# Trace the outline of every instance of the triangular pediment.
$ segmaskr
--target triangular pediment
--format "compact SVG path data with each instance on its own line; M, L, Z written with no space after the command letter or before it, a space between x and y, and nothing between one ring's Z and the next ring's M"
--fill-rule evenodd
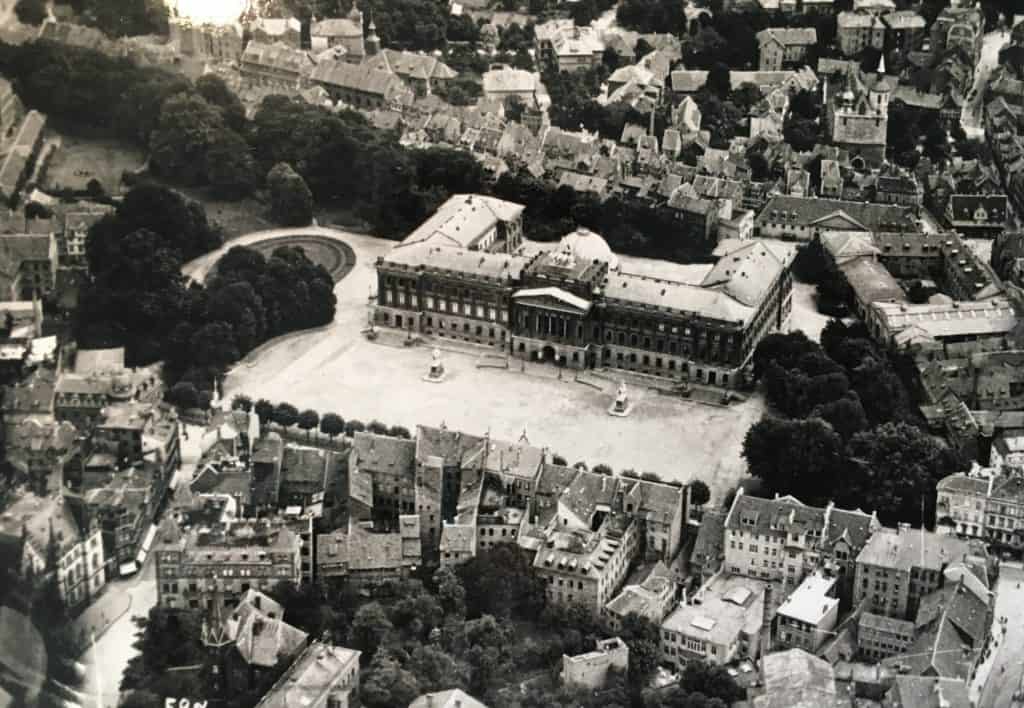
M546 287L521 290L514 294L513 298L517 304L545 309L557 310L582 315L589 312L591 305L589 301L559 288L553 287Z
M852 217L844 211L840 209L817 219L810 223L810 227L826 230L859 231L870 231L866 226Z

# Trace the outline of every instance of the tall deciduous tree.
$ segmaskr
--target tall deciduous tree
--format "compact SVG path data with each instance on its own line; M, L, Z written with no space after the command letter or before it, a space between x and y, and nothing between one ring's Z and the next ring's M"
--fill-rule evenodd
M852 464L846 480L845 502L876 511L883 523L892 525L899 522L920 523L924 520L930 522L934 517L935 485L943 477L959 470L962 465L955 452L943 442L917 427L904 423L887 423L873 429L855 434L849 442L848 451Z
M710 501L710 489L706 483L699 479L693 481L689 484L690 494L690 500L693 505L698 506L702 506Z
M254 409L260 421L263 425L273 421L275 408L273 403L266 399L260 399L254 404Z
M743 454L751 474L762 479L769 493L793 494L806 503L817 504L825 503L833 496L840 482L843 458L843 445L839 435L821 419L787 420L765 417L749 429L744 440Z
M305 181L287 163L277 163L267 175L267 186L270 193L271 207L271 217L278 223L285 226L306 226L311 222L313 210L313 196Z
M383 606L377 602L370 602L360 607L353 619L349 634L349 641L357 648L369 656L373 656L377 650L387 639L393 630L393 626Z
M274 408L273 417L273 421L279 425L286 428L296 424L299 414L299 412L296 407L288 403L280 403Z
M344 434L345 424L344 419L339 415L335 413L325 413L320 420L320 431L324 434L328 435L332 440L339 435Z
M307 439L310 435L312 430L316 429L319 422L319 415L316 410L306 409L300 413L297 420L297 424L300 429L305 430L307 434Z
M158 125L150 140L151 167L158 174L185 185L201 185L207 182L208 153L213 143L214 136L222 134L226 127L220 111L195 92L189 91L170 96L163 104Z

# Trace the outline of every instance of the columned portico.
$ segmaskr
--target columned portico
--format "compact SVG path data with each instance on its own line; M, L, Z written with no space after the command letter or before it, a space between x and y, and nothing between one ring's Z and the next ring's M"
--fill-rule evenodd
M591 305L589 301L556 287L545 287L520 290L513 295L512 332L512 353L519 358L551 361L576 368L587 366L587 347L586 330Z

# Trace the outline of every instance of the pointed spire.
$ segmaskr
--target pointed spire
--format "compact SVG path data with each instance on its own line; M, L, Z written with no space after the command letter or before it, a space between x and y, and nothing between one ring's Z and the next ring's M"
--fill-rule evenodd
M880 76L884 76L886 73L885 58L884 52L880 53L879 65L878 63L877 74Z
M527 429L525 423L522 432L519 438L519 444L525 444L529 445L530 443L528 438Z

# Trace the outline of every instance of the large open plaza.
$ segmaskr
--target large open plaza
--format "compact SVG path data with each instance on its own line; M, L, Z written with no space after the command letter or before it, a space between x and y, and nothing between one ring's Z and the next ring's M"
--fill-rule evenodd
M760 396L726 408L673 398L647 388L631 386L632 412L627 418L607 415L617 387L616 381L588 377L589 385L575 382L569 370L560 381L553 365L512 362L509 369L476 366L487 348L442 351L447 376L441 384L422 381L431 360L432 342L403 347L400 336L386 336L371 342L362 334L368 323L368 299L376 284L375 259L395 246L393 241L323 229L301 230L342 239L355 251L355 268L337 284L338 312L333 325L316 331L288 336L263 347L231 370L224 385L228 396L239 393L338 414L366 422L377 419L389 425L413 427L418 423L446 426L516 440L525 429L532 444L548 447L571 462L606 463L614 468L653 472L672 480L704 479L718 500L743 476L745 466L740 456L743 435L764 409ZM216 253L187 269L190 275L201 275L217 257ZM271 234L246 236L229 244L254 243Z

